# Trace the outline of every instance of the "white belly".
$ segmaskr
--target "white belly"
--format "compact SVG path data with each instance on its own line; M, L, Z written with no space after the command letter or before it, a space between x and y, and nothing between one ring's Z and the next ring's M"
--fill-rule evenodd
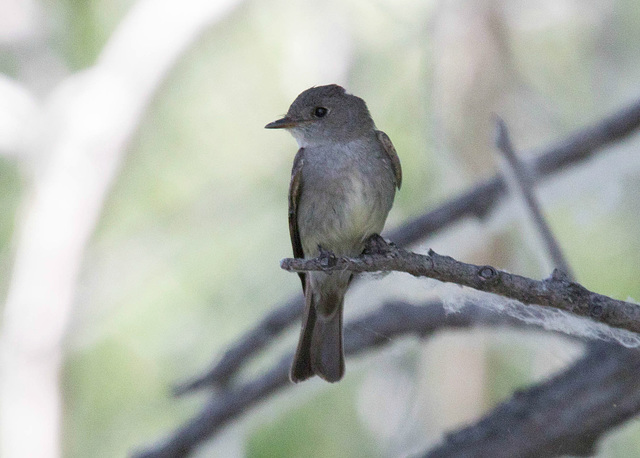
M379 194L380 190L375 189L370 182L358 175L353 175L348 178L323 190L317 190L311 195L305 196L300 205L298 217L300 234L304 252L306 256L314 256L317 252L318 245L339 255L357 255L362 251L365 241L370 235L381 232L389 209Z

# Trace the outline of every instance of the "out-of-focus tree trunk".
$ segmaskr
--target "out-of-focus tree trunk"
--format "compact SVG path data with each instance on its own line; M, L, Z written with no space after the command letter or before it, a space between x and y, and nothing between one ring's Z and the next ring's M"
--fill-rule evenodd
M37 176L33 188L24 205L24 217L17 236L17 250L5 311L2 333L2 380L0 386L1 421L0 426L1 455L7 457L55 457L61 455L60 438L61 406L59 380L64 335L72 306L77 277L85 247L99 217L104 200L131 139L151 99L176 60L207 26L224 16L240 0L208 1L143 0L136 4L105 46L94 67L66 79L52 94L30 132L39 156L47 158L46 166Z

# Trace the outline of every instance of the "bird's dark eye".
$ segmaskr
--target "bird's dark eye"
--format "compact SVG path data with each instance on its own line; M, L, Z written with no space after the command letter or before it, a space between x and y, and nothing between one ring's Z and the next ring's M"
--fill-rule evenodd
M316 107L313 113L315 117L320 118L325 117L328 112L327 108L323 107Z

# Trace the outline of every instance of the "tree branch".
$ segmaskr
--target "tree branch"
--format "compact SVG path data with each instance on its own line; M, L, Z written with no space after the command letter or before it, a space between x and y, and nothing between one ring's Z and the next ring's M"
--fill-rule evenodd
M461 309L459 313L448 313L441 302L436 300L419 306L402 303L388 303L376 311L345 326L345 354L351 356L378 347L386 345L396 337L412 334L425 339L440 330L451 328L465 328L482 325L489 326L522 326L522 322L510 317L471 303ZM137 458L175 458L185 456L189 453L201 442L212 436L224 426L257 405L278 390L294 386L289 383L288 371L293 355L293 351L286 354L269 370L256 378L215 395L196 416L164 440L133 455Z
M636 415L640 410L640 352L617 345L600 342L590 346L586 355L564 372L543 383L516 393L508 402L503 403L475 424L447 435L442 444L424 454L424 458L465 457L517 457L589 456L593 454L596 442L604 433Z
M596 123L575 132L558 142L546 148L522 154L533 159L525 161L526 167L531 170L532 178L536 181L563 170L567 167L581 163L596 154L600 149L623 139L637 130L640 126L640 100L605 118ZM506 194L507 188L505 181L499 174L491 178L481 182L472 188L449 200L438 208L404 224L399 228L384 235L396 242L400 246L406 246L435 233L466 217L475 217L482 218L498 204L500 198Z
M525 456L540 457L562 455L586 456L594 454L595 442L604 431L635 415L639 408L636 400L631 401L629 409L609 409L607 404L618 406L627 395L629 390L636 393L640 379L635 380L619 373L640 361L638 351L595 341L589 343L588 353L581 361L552 380L516 394L509 402L504 403L472 425L447 435L444 443L426 453L424 457L483 456ZM497 118L497 146L507 160L506 172L510 177L509 183L515 194L520 195L534 226L544 242L548 253L554 264L569 274L569 265L542 214L533 190L534 184L525 165L518 158L511 143L505 123ZM625 386L604 392L605 402L594 402L593 387L605 387L610 379L621 381ZM584 418L590 418L592 424L585 428ZM544 424L539 417L544 415ZM600 414L604 406L605 415ZM614 416L606 415L613 412Z
M536 180L546 177L567 167L581 163L597 153L600 149L623 139L637 130L640 126L640 100L603 119L572 134L544 150L528 153L535 158L525 162ZM182 394L207 386L224 386L247 360L260 351L273 339L300 317L302 310L302 299L300 295L296 295L272 310L253 328L240 337L209 370L176 388L176 394ZM417 242L467 217L483 217L499 203L500 199L506 192L506 184L501 176L497 175L492 178L484 181L446 202L435 209L420 216L385 234L388 237L400 246L407 246Z
M268 313L255 328L245 334L233 345L228 348L220 360L213 366L211 370L179 385L174 388L174 394L181 395L208 386L226 387L232 377L237 371L252 354L264 347L292 322L300 316L303 303L303 299L301 295L293 298L283 305Z
M52 93L31 122L27 144L32 148L28 153L44 158L32 192L28 192L24 204L24 217L17 232L15 259L3 312L0 346L2 377L0 381L0 456L25 456L56 457L60 455L61 413L60 379L64 337L71 314L78 275L86 245L99 218L103 204L132 138L149 104L175 63L205 28L228 13L241 0L176 2L169 0L143 0L136 2L107 42L94 66L64 80Z
M496 142L498 149L506 160L505 175L512 178L508 180L514 195L521 197L528 215L537 233L541 239L554 267L559 269L572 279L575 277L559 245L543 215L534 191L534 181L526 165L517 155L512 144L505 122L499 116L496 120L497 135Z
M568 369L545 383L518 393L474 425L449 435L443 443L427 453L426 457L471 456L554 456L560 454L585 454L601 435L635 415L640 409L640 352L619 346L600 342L590 347L589 352ZM469 301L456 313L449 313L440 300L435 300L419 306L402 303L387 303L378 310L345 326L345 352L349 357L385 345L402 336L412 335L427 339L439 331L480 326L494 327L498 326L523 327L522 322L486 307L476 300ZM166 438L134 454L134 458L176 458L186 456L204 441L212 437L225 426L281 390L293 387L288 381L288 371L293 352L288 352L270 370L255 378L213 396L198 414Z
M368 248L364 254L356 258L334 256L330 253L324 251L315 259L298 259L288 258L281 261L281 267L291 272L319 271L330 272L347 270L354 272L400 271L419 277L426 277L470 287L477 290L496 294L528 304L535 304L567 311L579 316L587 317L614 327L640 333L640 306L592 292L577 283L569 281L565 275L556 269L550 278L540 281L502 271L490 266L480 266L464 263L447 256L442 256L430 250L428 255L422 255L407 251L388 243L379 236L372 236L367 244Z

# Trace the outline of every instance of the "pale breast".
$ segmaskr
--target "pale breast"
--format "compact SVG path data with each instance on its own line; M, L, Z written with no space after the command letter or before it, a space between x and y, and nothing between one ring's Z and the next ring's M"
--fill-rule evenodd
M378 233L382 230L388 211L384 206L380 190L375 187L376 183L361 174L355 174L350 177L345 187L344 205L345 207L341 224L342 229L349 238L362 240L363 237L367 237L373 233Z
M362 251L364 240L372 234L381 232L394 197L395 190L392 172L381 156L368 151L328 152L320 150L312 160L307 161L306 153L303 173L303 187L298 209L298 223L303 249L306 256L315 256L318 245L339 255L356 255Z

